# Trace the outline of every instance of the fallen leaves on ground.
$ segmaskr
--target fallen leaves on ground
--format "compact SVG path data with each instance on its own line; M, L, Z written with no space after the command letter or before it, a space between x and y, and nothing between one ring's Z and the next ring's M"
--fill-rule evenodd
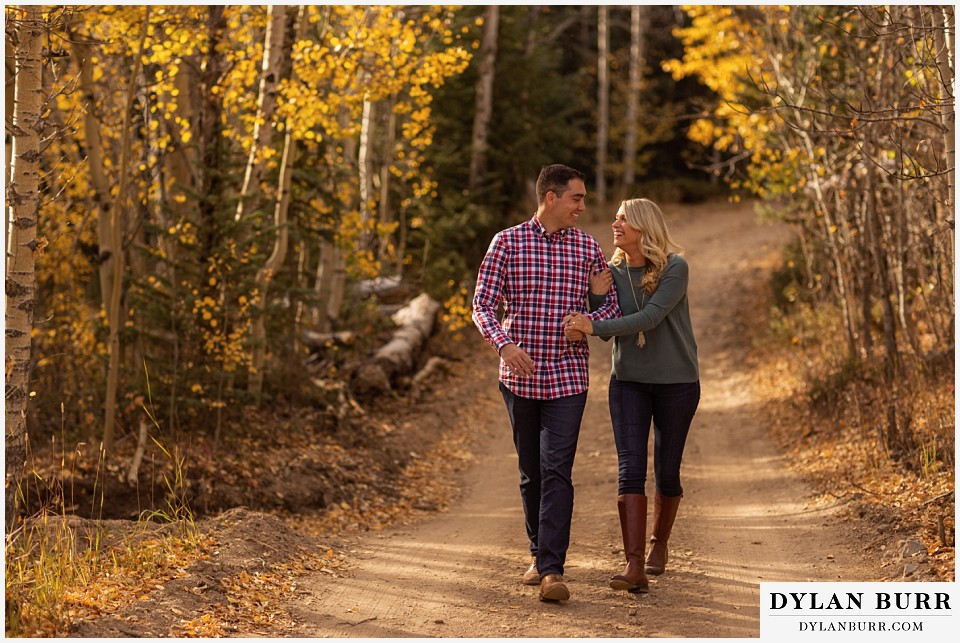
M955 580L954 449L954 385L952 377L935 373L927 374L921 390L895 398L888 388L871 381L855 379L830 391L830 403L819 408L811 402L810 383L815 370L830 371L822 353L762 343L750 358L759 399L769 400L763 409L773 434L787 452L791 464L820 496L814 501L823 504L850 503L852 520L864 522L864 546L886 551L889 561L888 580L904 580L904 563L896 556L901 542L910 539L922 542L927 550L934 580L951 581ZM909 427L913 448L892 454L883 433L889 422L889 403L897 398L897 412L910 418ZM939 443L943 445L939 454L928 446Z
M347 556L336 543L339 534L380 529L416 520L426 514L445 510L458 490L456 473L469 464L475 432L463 430L463 417L469 413L467 389L474 384L462 372L469 367L460 361L446 380L443 394L422 390L416 404L399 397L382 400L375 410L347 418L334 430L315 421L317 412L301 409L264 417L249 420L251 427L270 426L257 443L254 430L221 447L220 456L199 447L189 457L189 485L198 498L211 491L242 506L249 500L255 508L234 508L196 522L204 538L193 557L183 557L167 576L158 569L129 576L121 585L119 579L97 579L85 597L72 598L71 633L91 638L141 636L205 637L275 635L296 632L282 604L298 593L298 579L311 572L339 574L350 565Z

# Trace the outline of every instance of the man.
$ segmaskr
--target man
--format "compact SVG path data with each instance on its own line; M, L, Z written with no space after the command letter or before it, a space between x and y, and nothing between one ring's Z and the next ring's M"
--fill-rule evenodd
M521 498L533 561L524 576L524 584L540 585L540 601L568 600L570 594L562 578L569 538L573 504L572 469L588 387L589 344L580 336L570 340L564 335L561 321L569 311L587 312L586 300L591 276L607 268L598 241L575 226L585 207L585 174L561 164L543 167L536 184L538 210L530 220L495 234L481 265L473 305L473 319L486 341L500 354L499 385L510 418L519 464ZM596 321L620 316L615 289L610 289L602 306L587 316ZM498 304L505 305L502 323L497 317Z

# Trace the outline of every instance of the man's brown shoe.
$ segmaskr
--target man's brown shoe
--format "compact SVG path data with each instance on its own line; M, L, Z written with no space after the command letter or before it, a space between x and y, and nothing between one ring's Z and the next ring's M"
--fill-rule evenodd
M534 557L527 571L523 575L523 584L533 586L540 585L540 576L535 559Z
M561 601L569 599L570 593L563 580L562 576L558 574L548 574L540 580L540 592L539 597L541 601Z

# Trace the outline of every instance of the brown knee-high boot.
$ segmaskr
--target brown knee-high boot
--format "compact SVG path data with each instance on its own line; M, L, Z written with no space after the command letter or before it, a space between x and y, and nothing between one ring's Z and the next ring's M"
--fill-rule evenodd
M627 494L618 496L618 509L625 555L627 564L623 572L612 577L610 581L610 587L619 590L626 590L632 593L645 593L649 591L648 580L644 572L644 556L646 540L647 505L647 496L640 494Z
M664 573L668 557L667 544L682 496L670 497L663 496L657 490L654 500L654 515L651 539L651 547L645 563L645 573L652 575L658 575Z

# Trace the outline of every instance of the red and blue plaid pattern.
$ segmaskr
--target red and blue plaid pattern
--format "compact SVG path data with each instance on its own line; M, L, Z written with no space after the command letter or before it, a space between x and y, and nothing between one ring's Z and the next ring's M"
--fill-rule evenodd
M589 350L587 341L572 342L564 336L561 321L571 311L583 313L596 320L620 317L615 288L611 288L603 305L588 315L587 297L590 276L603 270L607 265L599 245L592 236L576 228L569 228L548 235L537 217L500 232L493 239L481 264L473 304L473 319L485 340L498 350L511 341L527 352L536 365L536 373L531 377L517 377L500 361L499 378L515 395L535 399L552 399L581 393L587 389L589 382ZM505 307L502 322L496 317L500 303Z

